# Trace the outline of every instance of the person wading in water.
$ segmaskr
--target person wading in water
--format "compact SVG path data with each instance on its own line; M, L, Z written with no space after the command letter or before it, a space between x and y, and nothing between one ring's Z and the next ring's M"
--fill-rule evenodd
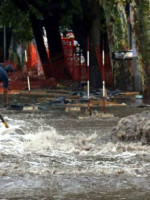
M3 88L4 102L4 107L7 107L8 105L8 92L9 78L10 73L14 71L14 68L12 66L8 65L4 66L0 64L0 82L4 83L3 84Z

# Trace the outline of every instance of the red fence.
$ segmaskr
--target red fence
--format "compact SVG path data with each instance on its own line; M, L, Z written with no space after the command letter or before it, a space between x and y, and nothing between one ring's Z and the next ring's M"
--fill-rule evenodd
M83 64L81 61L81 55L79 52L79 56L76 52L74 44L74 39L70 38L72 39L63 38L62 41L64 52L65 59L68 71L71 77L74 81L80 81L78 82L82 81L87 80L87 67L85 61Z
M70 78L75 81L79 81L79 82L83 80L87 80L87 70L86 63L81 63L81 57L76 54L75 49L74 43L74 39L66 38L62 38L62 41L65 59L65 64L62 60L56 61L51 61L46 67L47 70L45 71L49 74L47 75L54 78L57 80L65 79L67 78L67 74L68 72ZM37 50L35 45L31 44L30 46L29 44L28 55L28 59L27 66L28 70L34 73L38 73L38 70L42 71L40 73L40 74L43 73Z
M45 67L46 69L46 73L48 74L48 78L53 78L57 81L62 80L67 80L69 76L69 78L74 81L80 82L81 81L86 81L88 78L88 69L85 61L81 60L81 51L79 52L76 51L76 47L74 44L74 39L72 38L62 38L63 50L64 50L65 62L60 60L58 61L52 61ZM37 79L38 76L38 81L43 82L41 83L46 85L50 84L46 81L44 81L44 75L42 65L39 58L37 50L35 45L31 43L29 46L28 53L27 51L28 56L28 60L26 64L27 65L27 69L28 70L24 71L25 67L24 66L23 73L29 71L30 71L30 77L34 77L35 74ZM113 82L113 78L112 69L110 61L110 57L108 53L105 56L105 75L106 85L108 86L112 86ZM99 67L102 74L101 68L102 64L102 53L100 47L96 47L95 50L98 61ZM18 78L22 75L20 75L17 77L16 73L15 77ZM27 86L23 86L23 81L22 83L22 87L26 87ZM39 78L42 76L42 79ZM35 80L32 82L36 82ZM24 80L19 80L22 81Z

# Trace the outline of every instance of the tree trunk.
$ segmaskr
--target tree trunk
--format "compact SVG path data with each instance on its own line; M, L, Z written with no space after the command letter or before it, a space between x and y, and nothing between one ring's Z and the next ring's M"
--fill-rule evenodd
M150 96L150 61L149 57L150 53L150 31L149 33L150 27L149 14L150 4L149 0L138 1L134 0L131 4L131 13L132 19L131 17L132 28L134 36L134 39L135 41L138 54L139 64L140 69L142 78L142 85L144 97L149 98Z
M108 1L100 0L101 4L102 8L103 7L105 14L107 30L108 39L109 41L110 53L110 57L112 57L112 53L116 52L117 51L129 50L130 48L130 44L128 38L129 40L128 34L127 19L125 11L125 6L123 3L123 1L119 1L117 2L114 0ZM111 64L113 67L113 72L114 86L119 88L118 75L120 72L121 68L125 66L119 62L116 61L111 59Z
M92 13L95 13L95 17L92 22L90 35L91 37L90 44L90 78L91 86L98 88L102 86L102 67L101 56L102 44L100 43L101 39L101 32L100 28L101 26L99 13L100 15L101 11L100 7L96 4L94 4L92 11Z
M86 0L81 0L81 4L83 13L83 18L82 18L79 16L73 16L73 23L72 28L75 35L76 40L78 41L83 51L83 54L86 60L87 56L87 38L90 37L90 80L90 84L92 87L99 88L101 85L101 76L99 67L98 62L98 58L96 55L96 51L95 51L97 46L100 46L100 9L98 1L91 1L87 2Z
M44 17L44 23L45 27L48 40L49 47L50 53L50 58L53 59L53 58L63 56L63 52L61 39L59 31L59 21L58 16L54 15L52 16L50 16Z
M44 73L46 78L52 77L51 76L51 72L49 68L49 61L45 46L44 44L43 35L42 23L41 20L37 20L32 14L30 17L32 25L34 36L39 54L43 67Z
M40 58L42 63L45 76L47 78L53 77L57 79L66 78L67 76L62 45L60 36L59 31L59 11L57 10L60 5L59 1L55 2L57 4L55 9L55 6L52 6L53 9L51 15L49 15L49 11L48 9L44 7L41 9L37 1L27 1L13 0L16 6L24 12L30 11L29 6L30 3L34 6L41 12L43 13L44 19L42 20L38 20L34 14L30 12L30 18L32 25L33 32L36 42ZM47 36L50 55L50 61L46 50L46 48L44 44L43 35L43 27L44 25L47 32Z
M89 36L87 28L84 23L84 20L81 19L77 16L73 16L73 25L71 27L75 36L75 40L77 40L78 41L80 45L82 50L83 50L83 54L86 60L87 58L87 37Z
M35 38L37 47L39 54L43 67L44 73L46 78L49 78L51 75L48 64L49 62L45 47L43 38L42 25L41 20L38 20L35 15L30 13L30 18L32 26L33 33ZM29 6L27 2L26 1L22 1L22 2L19 0L13 0L13 2L21 11L25 12L29 11Z
M54 77L54 78L59 79L63 79L67 78L67 80L69 76L68 74L66 65L65 60L62 44L62 42L59 30L59 18L58 13L56 13L54 12L52 16L48 16L50 15L44 17L44 24L46 31L48 41L48 45L50 54L50 68Z

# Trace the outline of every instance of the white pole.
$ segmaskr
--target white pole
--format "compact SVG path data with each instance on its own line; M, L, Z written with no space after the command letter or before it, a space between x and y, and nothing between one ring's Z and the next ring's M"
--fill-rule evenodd
M102 56L103 68L103 83L102 81L103 85L103 96L105 99L106 94L105 89L105 82L104 71L105 59L104 52L104 48L102 52Z
M30 79L28 75L27 77L28 89L29 93L30 91Z
M89 93L90 90L89 77L88 78L87 83L87 95L89 100L90 92ZM89 51L87 51L87 62L88 72L88 77L89 76Z
M105 81L105 57L104 46L104 42L103 40L103 44L102 57L102 66L103 64L102 69L102 75L103 83L102 81L103 85L103 111L105 114L105 100L106 94Z
M104 50L103 48L102 54L102 58L103 66L105 64L104 55Z
M87 68L88 72L86 73L88 73L87 84L87 90L88 104L88 114L91 115L92 114L90 108L89 104L90 102L89 103L90 99L90 88L89 75L90 72L89 67L89 46L90 42L89 41L89 36L87 39Z
M28 72L27 79L28 89L29 93L31 88L30 87L30 79L29 74ZM27 52L25 49L25 62L27 62L28 61Z
M25 62L27 62L27 51L25 49Z

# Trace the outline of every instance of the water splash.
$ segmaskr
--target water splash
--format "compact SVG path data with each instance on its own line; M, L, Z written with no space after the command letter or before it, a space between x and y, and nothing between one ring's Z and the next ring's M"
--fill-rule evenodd
M98 184L99 180L95 177L111 176L109 177L126 177L123 183L119 183L118 187L130 186L131 179L127 178L128 177L134 177L132 184L135 186L141 184L134 181L135 177L146 178L150 178L150 165L149 163L150 147L141 145L140 143L128 143L118 142L117 144L113 143L108 140L105 141L101 139L101 135L98 130L95 131L91 134L87 134L83 131L72 134L72 129L68 130L68 134L58 133L57 129L51 126L44 128L42 125L37 128L36 123L23 120L11 120L10 118L9 123L10 128L0 127L0 173L1 177L16 177L16 175L22 177L26 180L26 177L41 177L58 176L59 186L60 188L60 182L64 188L65 183L71 191L71 185L67 185L70 178L69 174L79 177L81 176L89 177L94 184ZM5 184L12 189L16 186ZM42 184L42 180L39 179L38 185ZM82 189L78 184L76 190ZM24 182L22 182L22 187L24 187ZM39 124L44 124L40 122L40 117L39 120ZM26 131L27 126L30 128ZM63 175L64 179L60 180ZM105 184L105 179L102 183ZM113 184L113 178L111 180ZM146 185L142 186L146 188ZM83 181L83 177L81 181Z

